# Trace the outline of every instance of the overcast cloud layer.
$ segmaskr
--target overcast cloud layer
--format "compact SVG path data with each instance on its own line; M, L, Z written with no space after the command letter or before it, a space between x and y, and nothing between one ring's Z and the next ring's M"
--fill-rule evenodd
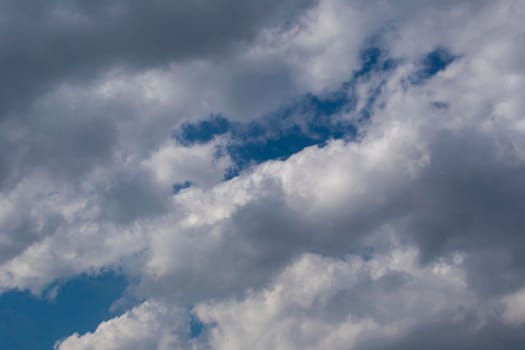
M109 270L125 275L130 287L113 305L122 315L101 322L94 332L67 334L56 342L55 349L256 349L525 349L525 159L525 34L523 1L342 0L242 1L36 1L0 0L0 291L29 290L37 296L52 297L56 285L84 274L96 275Z

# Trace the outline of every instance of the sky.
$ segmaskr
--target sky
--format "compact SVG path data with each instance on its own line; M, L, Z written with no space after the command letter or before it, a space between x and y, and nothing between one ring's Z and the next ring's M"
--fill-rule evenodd
M111 350L226 350L525 349L525 101L521 93L525 88L525 2L517 0L292 0L286 1L168 0L47 0L0 0L0 325L0 349Z

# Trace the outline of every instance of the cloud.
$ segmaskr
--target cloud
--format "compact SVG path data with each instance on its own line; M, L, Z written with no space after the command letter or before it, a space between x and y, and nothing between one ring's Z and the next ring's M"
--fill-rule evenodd
M210 329L211 349L241 349L246 344L253 344L254 348L323 349L340 349L357 348L365 339L383 337L395 339L422 322L443 317L462 318L461 306L468 307L468 295L460 271L455 266L445 265L421 270L418 266L413 251L395 251L367 262L359 258L336 260L313 255L302 256L285 269L267 290L251 294L241 301L231 301L202 304L197 307L197 315L205 322L211 322L216 325Z
M39 36L7 42L0 52L0 70L14 68L0 94L7 102L0 125L1 145L13 151L0 153L0 290L27 289L38 294L55 281L110 268L122 271L131 281L128 294L144 302L85 335L75 334L59 343L59 348L246 348L247 344L268 348L419 348L428 337L444 348L448 338L460 348L498 348L495 338L522 345L523 238L525 201L524 182L523 65L521 3L404 1L398 3L324 0L312 5L308 2L235 4L225 1L216 4L155 2L147 6L136 3L53 4L46 8L7 1L5 12L32 20ZM200 337L190 337L188 306L206 326ZM292 129L308 142L284 151ZM258 158L248 151L259 146L278 148ZM6 18L2 24L18 33L21 26ZM238 177L223 179L231 166L238 166ZM41 61L31 65L30 50L36 50ZM263 132L250 134L253 125ZM13 91L6 87L16 80Z
M293 19L295 15L310 5L309 1L295 1L284 4L277 2L267 2L263 5L255 1L239 3L227 0L214 3L199 3L184 1L174 4L161 0L145 5L137 1L119 1L109 4L102 1L95 1L87 5L77 1L69 2L55 0L45 5L36 5L26 1L5 1L2 5L2 45L0 49L0 69L6 74L0 97L3 106L23 106L20 96L33 97L63 79L86 79L114 65L124 65L139 69L153 65L163 65L172 61L202 57L227 55L229 50L256 38L261 30Z
M524 339L498 325L499 316L496 304L482 302L468 287L460 256L449 262L440 262L423 267L418 264L417 250L396 247L386 254L376 256L371 260L350 256L334 259L314 254L302 254L276 276L266 288L249 293L241 299L212 300L196 305L194 309L197 316L205 325L204 333L195 338L188 334L187 327L173 320L166 320L167 313L148 313L148 320L142 320L142 310L149 310L152 305L159 305L160 310L166 310L161 301L147 302L119 317L102 324L95 332L83 336L73 335L61 343L57 349L81 349L112 345L113 337L123 344L130 344L140 332L128 332L130 322L139 319L141 325L156 325L147 328L153 332L139 341L151 341L148 348L163 348L167 331L182 335L170 346L197 349L242 349L249 343L256 349L276 348L297 349L347 349L386 348L393 349L425 343L447 345L456 348L494 348L493 337L502 334L508 339L503 341L511 347L519 348ZM110 327L122 330L109 332ZM111 335L110 339L105 337L106 331ZM175 317L176 313L169 312L170 317Z
M181 336L187 336L177 328L181 328L180 324L185 324L184 313L179 309L168 307L158 302L152 301L148 301L127 312L123 315L110 321L104 322L98 326L95 332L80 336L76 334L58 342L55 346L56 349L93 349L103 347L109 349L183 349L187 349L180 341Z
M522 325L525 321L525 294L523 290L519 290L503 298L503 307L504 305L503 317L506 322L510 324L518 326Z

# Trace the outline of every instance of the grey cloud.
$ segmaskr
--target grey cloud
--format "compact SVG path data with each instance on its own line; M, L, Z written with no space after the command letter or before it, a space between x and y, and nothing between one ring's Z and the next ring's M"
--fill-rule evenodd
M414 329L407 334L393 339L389 338L385 340L379 338L363 341L354 348L360 350L376 350L383 349L390 350L413 349L418 349L422 348L432 350L436 350L444 348L454 350L473 350L506 349L513 350L522 349L525 345L524 327L509 327L493 320L477 331L473 330L472 325L477 320L473 319L467 319L463 322L459 322L450 318L426 323Z
M148 175L141 172L130 174L124 172L121 174L115 174L112 182L107 189L104 190L99 202L93 204L103 209L101 215L103 219L120 224L127 224L140 218L141 219L151 218L165 214L169 206L169 201L171 193L165 188L158 186Z
M466 251L470 267L471 285L480 292L498 291L499 292L518 287L523 277L523 261L521 252L525 246L523 235L525 231L525 219L522 214L525 209L525 167L513 157L512 153L498 151L498 136L494 135L489 136L467 131L456 134L444 132L437 134L432 146L431 162L418 181L403 189L399 197L394 199L396 205L404 208L400 232L404 232L409 241L416 242L421 249L423 263L459 251Z
M138 68L161 65L176 60L214 55L226 55L233 46L253 40L261 29L270 26L280 26L294 20L295 16L314 2L309 0L295 0L290 2L272 1L173 1L158 0L146 2L140 1L66 1L54 0L41 3L5 0L0 3L0 70L2 77L0 88L0 105L3 111L10 106L23 107L28 98L43 93L55 83L65 79L89 79L95 74L116 65L125 67Z
M67 117L60 115L61 111L56 112L61 117L35 116L37 120L29 124L22 121L13 120L4 122L0 130L4 138L5 147L11 151L2 154L3 171L1 175L4 179L0 186L5 190L12 188L24 178L33 175L38 172L55 179L60 179L64 185L79 183L85 175L97 167L107 164L113 157L115 147L118 143L117 129L113 121L95 116L78 115Z
M16 212L7 222L3 222L0 226L0 234L2 237L0 244L0 263L4 263L21 253L29 246L37 242L46 236L54 233L63 225L65 220L61 214L57 212L49 212L43 217L39 217L28 212L27 208L29 204L25 203L18 207Z

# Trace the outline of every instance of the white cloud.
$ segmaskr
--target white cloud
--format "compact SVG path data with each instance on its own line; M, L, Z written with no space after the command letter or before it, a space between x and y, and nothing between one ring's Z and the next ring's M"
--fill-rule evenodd
M248 344L255 349L344 349L353 348L370 338L375 339L383 337L394 339L416 327L419 323L444 317L460 324L466 313L479 306L467 289L460 263L443 263L425 268L418 267L417 254L414 249L404 250L395 249L369 261L349 256L342 259L332 259L313 254L306 254L299 257L274 279L269 286L260 291L250 293L240 300L208 301L195 306L196 315L207 325L202 335L192 340L183 332L184 324L170 319L176 316L176 310L167 310L163 303L147 302L121 316L101 324L96 331L82 336L73 335L60 344L59 349L87 349L104 347L110 349L136 348L138 343L142 349L165 349L165 334L174 334L178 325L181 336L169 346L173 348L218 349L244 349Z
M367 338L396 337L422 322L441 317L461 317L461 308L471 308L471 301L459 266L448 265L448 273L437 273L431 267L424 269L417 266L417 255L413 250L393 250L389 254L375 257L371 262L351 257L341 260L331 259L309 254L300 257L283 271L269 288L249 295L241 301L212 302L199 305L196 309L199 317L205 322L216 325L210 330L211 349L243 349L248 343L255 349L352 349Z
M81 336L75 334L54 344L56 349L73 350L106 349L110 350L125 349L135 349L139 350L152 349L162 350L175 349L190 349L191 347L183 346L181 339L187 338L184 326L187 322L183 310L170 307L156 301L147 301L114 319L101 323L94 332Z
M176 183L180 183L190 180L201 186L209 186L221 181L227 168L233 165L228 155L218 156L216 148L220 142L216 141L201 145L195 145L191 147L185 147L172 141L164 145L148 159L142 162L146 169L152 172L158 182L166 188Z
M503 313L502 317L506 323L517 326L522 325L525 321L525 290L521 289L510 295L506 296L502 299L503 308Z

